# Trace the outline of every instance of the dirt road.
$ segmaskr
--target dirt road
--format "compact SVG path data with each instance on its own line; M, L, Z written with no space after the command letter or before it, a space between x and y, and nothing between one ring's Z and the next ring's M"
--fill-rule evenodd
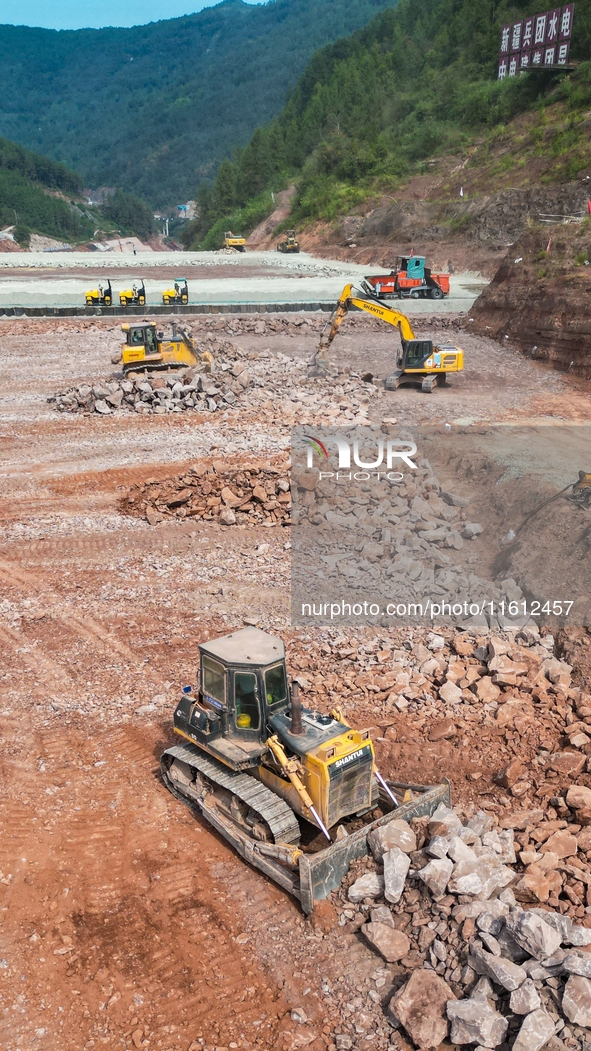
M235 339L271 377L274 389L249 412L247 406L207 416L59 416L45 401L58 387L106 376L119 331L111 322L1 321L0 367L4 382L0 410L0 692L2 798L0 804L0 883L2 918L0 965L0 1042L9 1051L39 1047L54 1051L144 1047L160 1051L241 1048L334 1048L334 1031L350 1033L356 1049L403 1047L382 1012L392 983L383 982L384 964L353 933L344 933L330 905L306 922L293 902L247 867L207 828L168 794L157 777L158 755L170 738L171 713L178 687L194 680L198 642L253 620L286 638L290 669L312 667L318 677L336 675L331 646L347 644L329 629L316 636L289 628L289 541L284 530L173 522L156 527L118 514L118 500L128 484L177 472L198 458L272 456L288 444L290 423L348 412L342 388L281 387L281 374L309 357L316 343L318 319L311 318L307 333L240 330L235 320L223 321L225 338ZM589 421L589 401L575 382L490 341L450 331L466 348L469 368L450 387L427 400L415 391L367 395L367 418L477 420L562 418ZM473 798L476 789L465 773L483 767L487 794L494 801L493 764L507 750L472 732L437 746L383 749L384 772L433 781L451 769L456 799ZM381 377L392 358L392 336L357 318L340 336L340 362ZM348 707L359 721L375 717L369 700L356 707ZM364 629L355 640L375 647L372 629ZM390 634L387 646L402 645L405 635Z

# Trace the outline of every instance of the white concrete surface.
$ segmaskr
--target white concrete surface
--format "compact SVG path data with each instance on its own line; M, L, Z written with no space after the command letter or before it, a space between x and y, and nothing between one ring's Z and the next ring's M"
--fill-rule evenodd
M0 253L0 313L3 306L68 306L83 305L85 292L110 277L116 305L119 291L142 279L142 269L158 267L174 270L189 281L190 303L265 303L335 301L346 283L358 281L367 273L389 273L382 268L338 261L319 259L304 253L294 256L283 256L273 252L238 253L177 253L148 253L134 257L88 253ZM451 276L451 295L442 301L423 300L403 300L405 312L412 313L468 311L486 282L481 277L466 273ZM148 306L161 303L162 290L171 286L172 281L170 276L158 280L153 277L145 279ZM208 270L222 265L235 270L235 277L208 276ZM251 272L262 267L273 270L272 276L262 276Z

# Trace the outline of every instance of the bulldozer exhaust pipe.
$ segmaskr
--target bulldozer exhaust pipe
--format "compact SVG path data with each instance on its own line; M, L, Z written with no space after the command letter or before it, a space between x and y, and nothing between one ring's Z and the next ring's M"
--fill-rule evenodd
M302 708L299 693L299 686L296 682L291 684L291 726L290 733L295 736L303 736L306 732L303 725L302 716Z

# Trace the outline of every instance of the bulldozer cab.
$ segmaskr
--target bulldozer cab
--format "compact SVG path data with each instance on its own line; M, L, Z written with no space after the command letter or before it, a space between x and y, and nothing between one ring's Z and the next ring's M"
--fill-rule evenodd
M158 353L158 342L156 334L156 327L152 324L141 324L122 327L126 334L126 344L127 346L136 348L140 346L145 347L146 354L154 354Z
M202 745L223 761L239 768L256 762L266 749L268 718L288 707L288 693L284 646L280 640L254 627L249 627L200 646L200 680L197 695L189 688L177 708L175 715L175 729L190 740Z

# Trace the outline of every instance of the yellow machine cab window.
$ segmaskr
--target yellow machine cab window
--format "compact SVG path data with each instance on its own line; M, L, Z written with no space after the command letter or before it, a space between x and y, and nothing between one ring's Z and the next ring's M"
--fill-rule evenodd
M218 701L220 704L225 705L226 701L226 672L223 666L207 656L203 656L202 661L202 686L204 694Z
M236 725L238 729L258 730L260 725L260 710L256 690L256 676L252 673L235 672L234 678Z
M285 667L283 663L270 668L265 671L265 691L267 704L270 708L279 703L285 702L287 695L287 689Z

